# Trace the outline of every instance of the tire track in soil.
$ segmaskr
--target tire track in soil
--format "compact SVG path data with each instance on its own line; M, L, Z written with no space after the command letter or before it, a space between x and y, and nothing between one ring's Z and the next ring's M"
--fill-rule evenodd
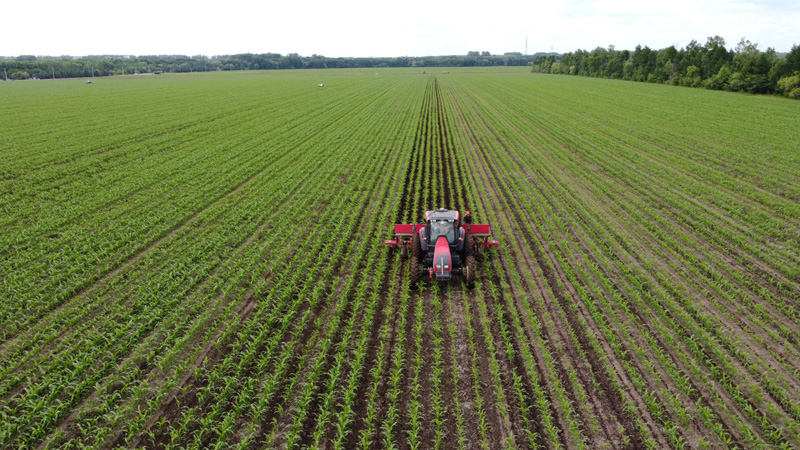
M409 410L412 405L411 380L413 380L416 349L415 310L422 307L422 361L419 372L419 389L418 398L423 425L420 430L420 441L423 448L431 447L435 440L433 396L434 385L431 377L434 369L435 334L434 323L436 311L433 304L435 294L440 302L440 315L444 313L446 298L442 289L445 285L440 285L438 295L434 292L429 280L421 291L411 288L404 334L404 361L403 374L405 381L398 403L399 420L394 432L400 448L410 448L410 442L405 438L411 430ZM443 135L444 120L440 116L442 106L434 102L439 98L437 81L433 76L426 86L426 93L412 151L412 161L406 173L404 195L396 215L400 221L407 213L413 224L423 211L439 206L426 204L426 193L424 189L426 181L435 182L440 191L431 194L431 200L452 201L452 179L453 173ZM452 343L445 325L448 321L442 321L439 333L442 362L442 375L439 395L445 405L454 395L455 389L448 375L452 373L452 366L447 356ZM444 413L444 433L446 441L457 436L455 416L445 406ZM391 337L385 351L386 362L391 362L391 357L397 344L395 327L390 327ZM379 407L378 420L384 420L389 406L385 400ZM382 381L379 391L380 398L385 398L389 387L386 381ZM391 323L396 324L400 322L400 311L397 307ZM349 443L356 444L355 437L360 434L360 429L356 429ZM417 205L418 211L408 211L413 205ZM377 448L378 442L373 441L373 447Z
M432 285L426 287L424 300L426 321L424 327L430 339L423 339L422 355L427 355L426 365L429 369L427 373L423 371L423 400L425 391L431 393L426 397L431 401L422 403L432 415L436 413L433 408L433 389L434 361L431 355L438 351L441 359L441 373L439 383L439 400L442 404L444 419L444 442L457 440L457 419L447 406L449 400L455 397L456 391L450 376L453 370L451 358L445 357L452 346L451 337L446 327L447 320L442 320L442 316L446 316L447 293L450 284L461 280L456 279L444 284L431 279L430 283L437 283L435 293ZM437 174L440 178L438 184L440 191L440 206L450 209L457 209L453 201L453 191L457 189L453 173L441 100L441 94L438 79L434 74L431 95L433 117L429 122L429 127L436 129L436 141L428 141L432 155L439 155L435 165ZM423 442L435 442L436 438L433 426L423 427ZM436 205L427 205L426 209L440 207ZM434 322L438 322L440 329L436 331ZM434 297L439 306L437 311L434 305Z
M519 418L521 413L515 402L503 398L503 405L509 415L507 422L496 407L500 400L494 390L489 388L494 382L493 372L489 362L491 358L488 351L482 317L478 305L480 298L475 289L468 289L466 293L467 301L476 306L470 310L474 342L477 353L483 399L495 398L495 402L484 402L484 412L492 426L488 427L488 445L492 448L499 448L507 443L512 435L520 439L524 434ZM457 173L453 166L458 167L458 159L454 155L455 150L451 138L451 132L446 121L442 91L437 80L435 84L435 92L440 161L445 178L442 183L446 193L445 200L454 203L454 193L459 193L465 200L466 196L465 178L457 178ZM492 339L498 346L496 358L500 367L500 387L504 393L514 392L513 386L508 374L512 371L507 358L499 349L502 338L498 323L493 319L494 309L490 304L485 304ZM443 398L448 399L456 398L456 390L451 378L446 375L453 371L451 358L444 358ZM462 278L456 278L445 284L441 282L440 299L443 315L447 296L447 289L463 295ZM457 438L457 430L455 424L457 418L450 412L447 417L447 435ZM452 347L451 337L443 329L445 352ZM459 319L452 319L467 324L463 316L467 313L463 306L455 309L462 314ZM487 280L485 272L479 271L477 281L485 284ZM472 427L465 423L465 428L477 429L479 424L475 423ZM471 366L471 356L468 363L464 360L464 366ZM515 372L520 374L520 368L516 367ZM487 292L484 301L490 297ZM514 364L520 364L518 357ZM473 388L464 392L474 392Z
M633 420L625 413L623 405L625 399L616 395L613 382L603 368L601 361L579 321L569 313L570 305L567 295L556 282L558 276L569 291L570 284L563 273L554 273L547 261L557 261L554 255L548 251L546 246L542 247L547 256L535 244L532 248L534 256L561 308L565 313L566 319L576 336L581 346L588 358L586 362L589 364L591 372L597 379L603 392L609 395L598 398L604 405L606 411L611 411L625 430L625 434L632 437L631 445L627 448L644 448L644 444ZM496 198L502 196L510 206L517 203L508 192L493 182L489 182ZM509 155L513 155L505 144L473 105L474 112L481 120L486 128ZM521 209L512 207L511 214L516 222L531 221L527 218L520 217ZM528 242L546 242L541 239L530 236L527 230L523 226L522 231L525 238ZM505 178L499 171L500 170L486 164L494 179ZM478 146L485 160L491 160L485 148ZM593 383L586 384L586 380L585 376L583 381L588 393L593 391ZM609 360L618 369L616 373L625 373L619 364L610 359ZM577 298L575 293L570 291L573 298ZM631 386L627 392L635 392ZM605 414L598 417L607 420ZM625 384L629 384L629 380L622 380ZM606 429L610 426L603 424ZM556 314L552 317L561 317Z
M420 290L412 285L408 302L408 313L404 335L405 352L403 373L406 380L398 408L401 418L396 436L407 437L411 431L410 424L411 417L409 413L413 399L411 391L414 369L416 349L415 341L416 333L415 327L416 317L414 313L417 308L422 308L422 344L420 353L422 362L419 372L419 408L422 424L420 438L421 445L426 446L433 441L434 432L432 424L433 411L432 400L432 381L430 376L433 370L433 362L431 356L433 352L433 293L431 287L426 285ZM424 187L428 178L439 187L443 185L435 168L437 164L429 164L425 162L436 157L433 126L435 111L432 101L435 91L435 77L431 77L426 86L426 92L420 129L422 140L416 142L417 151L421 150L416 181L411 188L416 199L417 210L411 214L411 222L416 223L415 217L420 217L432 206L425 203L426 194ZM398 443L401 449L410 448L410 441L400 438ZM436 193L431 198L435 201ZM423 275L423 283L427 283Z
M453 99L451 94L449 98L458 117L457 118L462 130L468 133L470 138L466 142L472 152L476 152L475 147L479 145L477 142L477 137L467 124L463 115ZM545 429L543 428L540 413L537 408L532 408L531 413L533 417L531 418L535 428L534 432L537 434L535 442L542 448L546 448L544 438L547 434ZM534 351L533 355L539 369L539 373L544 381L545 395L549 404L552 405L556 404L552 386L547 382L546 369L538 354ZM521 338L515 336L514 339L515 348L518 350L519 346L528 345L535 345L534 334L525 314L519 314L522 318L522 322L529 334L526 341L519 342ZM517 351L517 358L516 365L519 372L522 373L526 380L525 392L529 399L534 397L530 395L532 382L532 377L519 358L520 353ZM471 175L476 185L483 185L477 174L473 170L464 176L466 177ZM519 296L515 296L514 300L519 312L523 312L528 309L520 304ZM566 375L560 365L559 359L555 359L559 372L559 376L563 381ZM500 252L500 260L507 268L508 264L505 252ZM566 434L562 431L567 428L561 419L561 429L562 445L566 444L562 437ZM514 284L507 276L506 281L515 289ZM503 224L495 224L499 230L503 230ZM475 303L474 291L470 291L473 295L471 302ZM552 341L555 337L550 335L548 341ZM485 171L485 165L481 163L480 167ZM481 278L485 284L485 278ZM555 412L552 408L550 412Z
M456 336L455 340L450 347L455 349L455 354L449 358L450 368L448 375L453 373L452 360L456 360L458 379L458 391L461 395L452 397L455 401L455 407L461 409L461 414L464 419L463 426L466 433L467 449L477 448L481 439L478 429L480 419L473 409L470 395L475 391L471 378L471 356L469 344L469 337L466 332L467 322L465 318L467 314L462 303L464 294L461 283L451 282L448 288L449 295L448 300L447 324L453 323ZM499 442L500 438L495 438L494 442Z
M444 207L458 210L460 205L455 204L452 190L457 190L458 186L451 186L454 184L455 176L450 155L453 150L449 144L449 134L445 122L441 94L437 78L434 75L434 95L436 103L436 109L437 147L438 146L440 171L443 181L440 185L443 190L442 195Z
M521 440L526 435L522 423L522 413L516 401L507 398L502 401L509 415L507 423L496 409L496 404L486 404L485 412L489 421L495 425L489 428L489 444L491 449L504 445L512 435ZM500 367L501 388L504 393L510 393L515 391L512 381L509 375L512 372L525 375L527 371L521 359L520 345L528 345L519 342L514 338L512 344L515 351L513 362L509 362L507 355L503 352L503 340L495 309L489 302L485 306L492 339L498 347L495 351L497 361ZM478 325L484 323L477 306L480 299L475 290L469 289L467 293L468 301L477 307L470 308L471 320L474 325L474 338L479 357L479 365L482 387L487 388L495 382L488 362L491 358L488 352L484 328ZM445 142L443 146L449 150L447 160L449 171L455 177L457 172L461 176L457 178L461 185L452 188L450 192L459 192L463 199L467 198L467 183L471 174L463 170L458 158L451 157L455 151L452 141L452 133L444 117L444 101L442 93L437 84L437 109L440 113L439 122ZM542 445L541 437L545 434L536 410L531 410L531 421L535 424L538 444ZM489 280L483 271L478 271L477 282L485 285ZM532 397L530 378L523 389L527 399ZM498 402L497 393L490 389L491 393L485 393L483 397L494 397ZM457 285L457 292L461 291L461 280L457 279L449 283ZM491 298L490 293L486 292L483 300L488 302ZM479 185L479 181L472 173L472 183ZM500 284L495 276L492 282L496 285ZM524 445L520 440L516 445ZM467 313L461 308L462 315ZM505 302L504 296L500 301Z

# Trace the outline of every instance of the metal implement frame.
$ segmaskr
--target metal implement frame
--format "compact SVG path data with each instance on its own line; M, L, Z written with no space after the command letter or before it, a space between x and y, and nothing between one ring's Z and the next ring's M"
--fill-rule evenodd
M392 239L385 241L385 245L388 245L394 248L401 246L409 245L413 235L418 233L425 224L394 224L394 234ZM484 239L476 241L476 244L487 247L499 246L499 242L494 240L489 240L490 228L490 224L462 224L461 228L465 230L465 235L471 235L475 237Z

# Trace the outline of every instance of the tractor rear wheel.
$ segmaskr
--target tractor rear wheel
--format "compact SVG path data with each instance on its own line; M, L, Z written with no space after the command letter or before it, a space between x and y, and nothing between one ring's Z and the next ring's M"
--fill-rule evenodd
M468 255L465 260L463 271L465 282L468 288L474 287L475 278L476 274L476 261L474 255Z
M410 244L411 248L410 250L412 258L420 258L421 254L421 246L419 233L414 233L411 239L411 243Z
M474 238L472 235L467 235L465 239L464 246L464 256L467 257L473 255L475 255L475 251Z
M419 233L415 233L411 238L410 251L410 278L412 287L416 285L421 278L422 274L420 262L422 255Z
M410 273L410 280L412 288L415 287L420 280L422 275L422 273L419 262L419 258L411 255L410 261L410 265L409 269Z

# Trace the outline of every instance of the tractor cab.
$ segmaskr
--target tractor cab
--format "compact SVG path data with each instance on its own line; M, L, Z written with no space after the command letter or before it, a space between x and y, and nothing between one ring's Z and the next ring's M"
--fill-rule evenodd
M429 246L436 246L440 236L445 238L449 247L456 251L460 252L463 247L464 237L464 231L459 220L459 212L453 210L439 209L432 211L427 211L425 217L425 225L421 232L421 246L423 251L427 251Z
M428 242L435 242L439 236L444 236L449 243L454 243L456 232L456 225L454 221L450 220L437 220L429 222L430 231L428 234Z

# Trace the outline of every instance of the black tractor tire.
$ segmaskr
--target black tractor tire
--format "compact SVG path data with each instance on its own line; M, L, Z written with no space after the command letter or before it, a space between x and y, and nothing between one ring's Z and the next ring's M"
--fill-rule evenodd
M415 233L411 239L409 254L410 252L410 279L412 287L415 287L422 277L422 266L421 262L422 254L419 233Z
M476 274L476 258L472 255L468 255L465 260L463 271L464 279L466 284L468 288L474 287L475 280Z
M474 237L471 235L467 235L465 238L464 245L463 254L465 258L472 255L475 255L476 250L474 242Z
M409 269L410 277L410 282L413 289L417 284L420 280L422 276L422 271L420 265L420 261L418 257L411 256L410 261L410 265Z
M410 247L411 257L414 258L421 258L421 246L419 233L414 233L411 239Z

